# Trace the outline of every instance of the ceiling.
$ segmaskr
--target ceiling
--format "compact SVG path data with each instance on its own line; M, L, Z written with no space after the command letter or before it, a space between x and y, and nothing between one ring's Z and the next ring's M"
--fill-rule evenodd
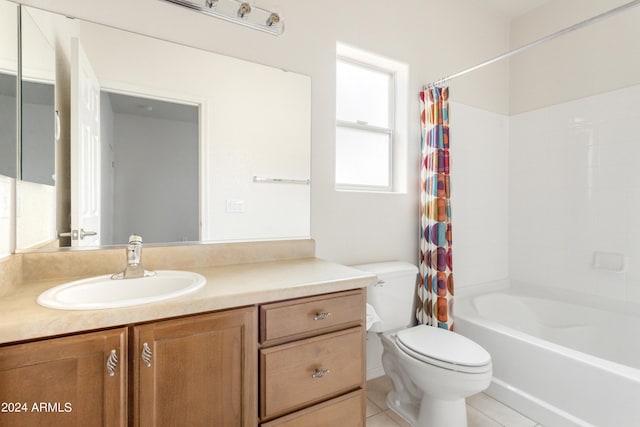
M528 12L546 3L550 2L550 0L480 0L489 7L501 15L511 20Z
M198 123L198 107L196 106L159 100L106 92L110 100L112 111L115 113L141 116L166 120L176 120L185 122Z

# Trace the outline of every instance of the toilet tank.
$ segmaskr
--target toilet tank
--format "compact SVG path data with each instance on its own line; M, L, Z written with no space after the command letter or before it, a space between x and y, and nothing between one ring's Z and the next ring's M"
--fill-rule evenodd
M367 288L367 301L375 310L382 321L373 324L370 330L374 332L383 332L414 324L415 315L414 310L414 303L416 296L416 283L418 270L416 266L409 263L393 261L395 262L385 262L355 265L351 267L375 274L378 278L378 283Z

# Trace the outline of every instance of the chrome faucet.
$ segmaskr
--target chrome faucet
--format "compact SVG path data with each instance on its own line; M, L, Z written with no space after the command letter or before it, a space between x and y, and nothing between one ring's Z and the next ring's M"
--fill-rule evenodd
M111 279L119 279L136 278L153 276L157 273L150 271L144 269L141 263L142 249L142 240L141 236L135 235L131 235L126 249L127 257L127 265L123 271L112 275Z

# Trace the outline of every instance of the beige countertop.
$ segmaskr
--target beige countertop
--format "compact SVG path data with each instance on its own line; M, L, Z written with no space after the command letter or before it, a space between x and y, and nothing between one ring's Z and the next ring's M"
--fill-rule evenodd
M375 283L375 276L352 268L314 258L252 263L203 268L188 269L201 274L207 279L207 284L199 290L188 295L160 302L122 308L98 310L61 310L45 308L36 303L37 296L47 289L82 277L74 277L63 280L39 280L25 282L10 293L0 297L0 344L90 330L106 328L198 313L334 292L365 287Z

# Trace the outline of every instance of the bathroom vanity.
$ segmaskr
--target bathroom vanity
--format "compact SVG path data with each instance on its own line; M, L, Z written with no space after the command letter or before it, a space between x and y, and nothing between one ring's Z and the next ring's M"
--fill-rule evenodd
M190 269L206 277L207 284L195 293L163 302L116 309L79 311L46 309L35 304L36 296L45 289L65 281L60 279L26 281L0 300L0 410L0 426L40 425L119 426L203 425L238 426L310 426L317 425L364 426L365 378L364 355L365 287L373 283L376 276L314 258L304 258Z

